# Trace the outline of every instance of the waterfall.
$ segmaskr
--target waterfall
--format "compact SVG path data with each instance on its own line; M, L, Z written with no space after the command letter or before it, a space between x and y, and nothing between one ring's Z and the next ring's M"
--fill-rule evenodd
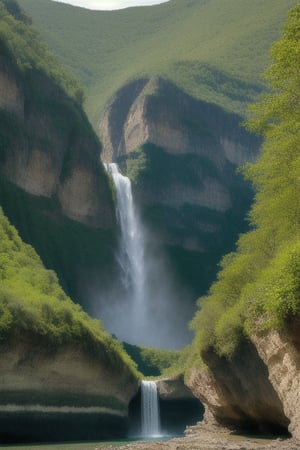
M124 176L119 172L117 164L113 163L108 165L108 170L112 177L115 185L117 198L117 215L121 230L121 240L120 249L118 257L119 262L122 269L123 281L125 288L131 291L132 300L135 305L142 300L145 290L145 264L144 260L145 246L145 240L143 230L133 202L132 192L130 179Z
M142 429L142 437L156 437L160 435L160 423L159 400L157 386L154 381L141 381L141 407Z
M179 348L188 342L186 324L190 319L191 315L180 289L170 271L164 256L159 247L158 242L149 232L142 222L133 198L130 179L120 173L116 163L106 164L106 169L113 179L116 192L116 210L120 231L119 247L116 255L121 273L120 279L121 283L115 282L110 291L105 291L101 299L101 308L98 313L106 328L120 339L129 343L152 347Z

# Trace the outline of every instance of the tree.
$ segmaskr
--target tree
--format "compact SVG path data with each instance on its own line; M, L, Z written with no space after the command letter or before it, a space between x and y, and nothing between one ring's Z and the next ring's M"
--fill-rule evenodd
M194 344L199 351L212 345L219 354L230 356L244 335L258 328L279 327L285 326L287 318L300 312L300 202L299 198L300 186L300 3L290 13L281 40L273 45L271 52L273 63L265 75L270 90L264 96L260 102L250 107L251 116L246 125L248 129L263 135L264 141L259 159L255 163L247 165L244 169L245 176L253 183L256 190L255 200L249 215L253 230L241 236L238 243L236 252L226 256L223 260L217 282L211 287L209 296L200 302L200 308L193 322L193 326L197 333Z

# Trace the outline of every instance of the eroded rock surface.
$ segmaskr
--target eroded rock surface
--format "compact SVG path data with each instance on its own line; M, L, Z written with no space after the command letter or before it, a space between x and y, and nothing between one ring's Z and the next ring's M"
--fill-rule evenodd
M274 331L261 333L251 337L254 343L260 356L268 368L270 380L282 403L285 414L290 420L289 430L294 437L300 438L300 339L299 332L300 320L297 318L290 321L287 332L280 332Z
M125 364L115 356L111 354L103 347L103 351L93 354L79 346L72 345L54 346L46 340L30 335L21 335L0 344L0 418L0 441L56 440L65 439L107 438L126 435L128 404L138 389L138 381Z
M186 94L168 81L160 78L134 80L123 87L110 99L98 123L103 146L102 159L107 162L115 161L132 180L134 197L157 241L164 249L178 278L180 277L187 290L194 289L193 298L203 294L215 276L215 268L222 255L233 248L238 233L246 229L244 218L250 204L252 192L248 184L236 172L237 166L256 159L260 143L258 139L248 134L240 125L242 118L229 113L214 105L199 101ZM197 275L193 270L197 266Z
M202 356L208 368L193 369L187 379L187 384L193 392L196 397L200 399L216 421L221 424L235 429L248 430L254 432L267 432L282 433L286 432L289 424L289 419L284 411L282 402L269 379L268 369L258 354L254 345L249 342L244 342L235 353L231 360L218 356L210 349L204 352Z
M113 227L115 223L113 202L107 176L100 160L101 147L81 109L52 81L42 74L32 74L31 89L9 57L2 56L0 62L0 103L1 113L9 125L0 132L4 135L1 149L0 170L5 178L30 194L47 198L58 198L64 216L86 225L106 229Z

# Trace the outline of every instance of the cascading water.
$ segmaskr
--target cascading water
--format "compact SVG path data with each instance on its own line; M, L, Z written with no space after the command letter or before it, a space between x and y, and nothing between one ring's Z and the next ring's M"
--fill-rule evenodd
M159 396L158 398L157 384L153 381L141 381L141 408L142 430L142 437L157 437L161 434L160 425Z
M131 290L133 302L136 305L143 297L145 289L145 265L144 261L145 241L141 223L134 206L130 179L124 176L119 172L117 164L112 163L108 165L108 171L112 176L116 188L117 202L117 213L121 231L121 247L118 257L120 265L122 269L123 281L126 288Z
M175 283L164 258L158 248L157 242L151 237L141 221L133 199L130 179L120 173L116 163L106 165L107 172L112 176L116 190L117 216L120 228L120 242L117 257L121 271L121 286L116 282L111 291L104 294L99 315L107 329L120 339L129 343L152 347L178 348L187 343L190 337L185 327L192 315L184 301L181 291Z

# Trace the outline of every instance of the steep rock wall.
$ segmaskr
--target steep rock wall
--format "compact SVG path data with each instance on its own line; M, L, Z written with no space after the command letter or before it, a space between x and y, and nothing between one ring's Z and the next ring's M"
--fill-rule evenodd
M294 437L300 438L300 374L299 370L300 366L300 341L299 332L300 320L299 317L290 319L288 330L284 332L273 331L260 333L252 337L254 343L260 356L268 368L270 380L282 403L285 414L290 420L289 430Z
M33 245L47 267L56 271L65 290L74 300L79 302L90 312L94 312L88 301L87 287L92 285L91 278L99 289L108 290L113 278L118 276L114 254L116 243L116 225L113 195L109 179L100 160L101 145L90 125L81 107L62 90L55 82L40 71L34 70L21 71L1 40L0 45L0 204L8 218L15 225L24 241Z
M235 429L259 432L268 432L281 433L287 430L289 423L289 419L283 407L282 401L269 378L268 368L260 357L254 345L250 342L243 342L235 353L231 360L218 356L211 348L201 354L207 367L200 369L192 369L185 381L194 394L206 407L208 415L222 425Z
M158 241L164 246L176 271L176 277L182 280L185 285L193 288L194 298L204 293L215 276L216 265L221 256L232 249L238 233L246 229L244 218L250 204L252 193L246 182L236 172L237 166L248 161L254 161L258 153L259 142L255 137L251 136L240 126L241 118L225 111L214 105L195 100L167 81L160 78L136 80L122 87L113 97L107 105L99 122L99 128L104 147L102 157L105 162L116 161L132 180L135 199L141 206L145 220L154 232Z
M9 114L9 120L18 132L14 134L13 128L0 131L2 135L7 134L7 140L2 143L0 171L7 179L27 192L36 196L52 198L58 198L63 214L71 219L89 226L104 228L108 229L114 226L114 211L111 192L106 174L99 160L101 148L82 111L63 91L44 75L32 72L25 80L11 61L3 55L0 59L0 107L2 111L2 115Z
M220 166L225 164L226 159L236 165L255 160L257 153L257 145L258 141L249 136L239 125L239 117L224 111L213 105L198 101L183 92L169 82L159 78L151 78L134 81L122 87L108 103L99 122L99 128L104 147L102 157L104 161L109 162L136 150L141 145L148 142L163 148L171 154L180 154L193 153L207 155Z
M24 98L20 84L15 75L9 63L2 58L0 58L0 108L4 109L22 118L24 114Z

